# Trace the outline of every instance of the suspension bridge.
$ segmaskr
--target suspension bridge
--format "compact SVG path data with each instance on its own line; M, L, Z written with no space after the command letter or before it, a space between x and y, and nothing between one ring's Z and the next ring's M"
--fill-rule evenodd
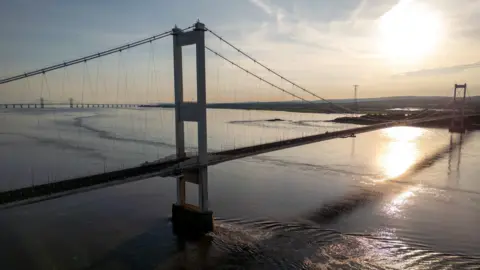
M474 114L466 114L464 109L467 84L455 85L452 106L452 113L447 115L425 110L399 121L379 121L375 124L316 134L217 151L210 151L207 145L208 132L207 127L207 99L206 52L210 52L214 56L274 90L292 98L311 104L318 100L328 103L339 113L358 113L358 112L332 102L290 80L226 40L200 22L184 29L175 28L158 35L102 52L22 74L0 79L0 85L25 80L35 76L42 76L42 86L49 90L47 74L56 70L66 69L71 66L83 64L88 68L87 62L100 59L109 55L120 54L125 51L169 37L173 38L173 82L175 121L175 156L152 161L134 167L111 171L0 192L0 203L5 207L9 207L32 203L85 191L158 176L165 177L175 177L177 182L177 200L172 207L172 218L175 234L194 233L202 234L213 230L213 214L210 210L208 198L208 167L228 161L265 153L372 131L395 126L410 125L434 121L451 120L451 131L464 133L466 129L464 119ZM99 103L83 102L83 91L81 101L76 103L71 97L67 103L44 103L43 96L38 103L10 103L0 104L3 108L45 108L52 107L83 108L136 108L146 104L136 103ZM184 100L184 85L183 48L192 44L195 48L196 101L188 101ZM270 75L279 79L282 83L276 83L259 73L228 57L207 45L205 41L207 33ZM197 142L198 152L194 154L187 154L185 142L185 125L189 121L197 124ZM186 182L198 185L198 206L187 204L185 188ZM282 85L287 84L299 91L297 92L288 89ZM312 96L315 100L307 99L304 95Z

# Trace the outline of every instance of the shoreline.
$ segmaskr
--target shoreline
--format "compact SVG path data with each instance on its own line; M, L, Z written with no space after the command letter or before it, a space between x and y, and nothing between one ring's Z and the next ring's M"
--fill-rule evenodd
M433 113L438 116L442 115L451 114L451 112L445 112L433 111L425 113L425 111L419 111L397 110L393 111L380 108L370 108L368 109L362 109L362 111L357 114L361 116L342 116L331 120L326 120L325 122L362 125L369 125L394 121L398 121L410 119L416 119L421 118ZM280 107L276 108L272 107L229 106L217 106L207 105L207 108L212 109L241 110L268 111L276 111L302 113L327 114L343 114L337 112L333 112L327 108L314 108L310 106L298 107ZM450 128L451 120L449 119L448 119L415 124L408 126L436 128ZM480 115L465 117L465 124L466 130L480 130ZM142 106L143 107L174 108L174 104L164 104L166 105ZM282 121L278 118L267 119L267 121ZM417 118L414 113L422 114ZM374 121L371 119L373 118L378 119ZM342 113L346 115L349 113Z

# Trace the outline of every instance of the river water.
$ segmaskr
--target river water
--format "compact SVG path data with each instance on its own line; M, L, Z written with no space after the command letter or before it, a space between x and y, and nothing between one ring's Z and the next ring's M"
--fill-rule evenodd
M355 138L341 138L223 163L209 168L209 186L210 208L214 211L216 230L198 243L179 243L172 234L169 219L172 204L176 198L174 178L153 178L19 207L0 210L0 269L323 269L480 269L480 177L480 132L473 132L462 136L450 134L447 130L406 127L395 127L359 135ZM173 110L155 108L133 109L59 109L29 109L3 110L0 115L0 153L1 191L136 165L174 154ZM356 126L323 122L339 115L233 110L208 110L209 146L210 150L221 150L342 129ZM188 150L195 152L195 124L186 126ZM197 190L193 184L187 187L187 202L197 203ZM265 121L277 117L284 121Z

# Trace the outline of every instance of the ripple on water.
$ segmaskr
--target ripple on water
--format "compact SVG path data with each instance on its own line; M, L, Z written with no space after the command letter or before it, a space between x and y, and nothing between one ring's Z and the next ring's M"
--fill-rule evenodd
M480 269L480 258L436 252L420 244L408 243L395 238L392 234L343 234L339 232L308 224L265 220L218 219L215 233L209 234L210 244L206 247L196 248L188 250L184 253L195 253L202 249L208 249L208 255L206 261L207 267L218 269ZM188 261L183 259L182 263Z

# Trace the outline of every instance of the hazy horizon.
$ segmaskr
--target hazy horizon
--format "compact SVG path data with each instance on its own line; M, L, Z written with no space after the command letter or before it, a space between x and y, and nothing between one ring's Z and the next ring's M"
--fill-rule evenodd
M175 25L183 27L193 24L197 18L226 39L294 82L325 98L332 99L348 99L353 97L353 84L359 84L359 98L369 98L399 96L450 96L454 83L468 83L470 96L479 95L477 76L480 58L477 48L480 42L480 1L416 0L393 0L285 1L252 0L246 1L191 1L159 2L151 0L134 3L125 1L105 2L84 1L75 3L25 0L6 3L0 12L2 18L0 54L0 78L14 75L97 52L169 30ZM169 102L173 101L172 39L168 38L114 55L29 79L0 86L0 98L4 103L36 100L41 96L49 100L67 100L71 97L85 102L138 103ZM292 98L235 68L212 54L207 53L207 94L209 102L288 101ZM316 99L269 74L207 33L207 45L270 81L307 99ZM195 83L193 49L187 48L184 57L185 100L192 100Z

